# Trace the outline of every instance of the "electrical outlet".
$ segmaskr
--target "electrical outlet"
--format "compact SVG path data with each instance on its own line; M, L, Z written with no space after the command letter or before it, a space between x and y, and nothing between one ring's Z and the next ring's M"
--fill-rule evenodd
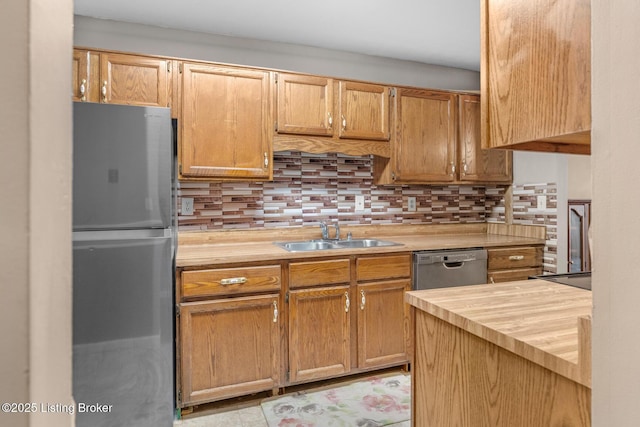
M355 212L364 211L364 195L356 195L355 198Z
M537 209L543 210L546 209L546 195L538 195L537 198Z
M408 211L411 212L415 212L416 210L416 197L409 197L407 198L408 202Z
M194 211L194 209L193 198L183 198L185 197L181 198L181 214L187 216L193 215Z

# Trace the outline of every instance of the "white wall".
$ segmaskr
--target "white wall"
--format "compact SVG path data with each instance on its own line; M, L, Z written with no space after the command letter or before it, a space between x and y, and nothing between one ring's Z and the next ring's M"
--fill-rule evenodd
M592 196L591 161L591 156L579 155L567 155L568 165L569 177L568 188L568 198L571 199L591 200Z
M269 42L176 30L157 27L75 16L74 45L80 46L168 56L261 67L394 84L445 89L479 90L479 72L392 59L296 45Z
M0 363L0 402L71 404L71 113L70 90L72 31L72 0L3 0L0 16L0 51L4 60L0 72L0 183L0 284L2 291ZM0 412L0 426L71 426L74 418L70 413L41 413L39 405L36 412L19 414Z
M640 244L640 222L637 217L640 210L640 169L637 162L640 157L640 59L637 42L640 38L640 2L624 0L592 0L592 150L593 208L592 225L594 250L593 265L593 426L637 426L640 422L640 362Z
M543 153L523 151L514 151L513 182L517 184L557 183L557 209L558 213L557 234L558 239L557 248L557 273L563 273L567 271L568 233L568 209L567 205L568 195L568 166L567 155L552 153Z

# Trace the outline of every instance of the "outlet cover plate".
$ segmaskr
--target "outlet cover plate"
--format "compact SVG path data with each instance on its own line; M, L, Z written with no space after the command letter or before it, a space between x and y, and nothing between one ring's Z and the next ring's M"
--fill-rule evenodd
M417 208L416 207L416 197L411 196L413 197L408 197L408 211L411 212L415 212Z
M194 207L193 198L183 198L185 197L181 198L181 214L187 216L189 215L193 215L194 211Z
M355 198L355 211L357 212L364 211L364 195L356 195Z
M546 195L538 195L537 198L537 209L541 210L545 210L546 208Z

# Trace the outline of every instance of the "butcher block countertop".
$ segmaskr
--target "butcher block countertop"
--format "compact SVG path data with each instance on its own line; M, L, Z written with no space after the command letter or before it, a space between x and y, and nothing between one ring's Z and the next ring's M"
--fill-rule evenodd
M528 280L493 284L413 291L406 293L406 300L410 305L496 345L587 387L591 388L591 327L592 295L590 291L542 280Z
M406 252L423 250L532 245L544 245L545 228L538 226L518 226L480 223L476 224L372 226L343 226L340 234L344 238L350 230L355 238L373 238L392 241L401 245L358 249L339 249L299 252L290 252L272 244L277 241L290 241L316 239L320 237L320 227L305 227L297 229L254 230L245 230L221 232L183 232L179 234L176 267L202 267L236 263L288 260L323 257ZM330 226L330 234L333 238L335 230Z

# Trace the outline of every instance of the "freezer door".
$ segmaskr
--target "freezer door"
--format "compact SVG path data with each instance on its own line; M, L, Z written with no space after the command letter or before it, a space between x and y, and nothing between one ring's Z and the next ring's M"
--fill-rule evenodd
M74 231L84 230L150 228L166 228L171 226L172 144L172 130L170 112L168 108L86 103L74 103L73 188L73 217Z
M153 427L172 427L174 406L173 285L172 241L170 237L144 238L122 238L115 237L103 240L74 240L73 253L73 392L76 403L111 405L108 412L77 412L76 426L81 427L120 426Z

